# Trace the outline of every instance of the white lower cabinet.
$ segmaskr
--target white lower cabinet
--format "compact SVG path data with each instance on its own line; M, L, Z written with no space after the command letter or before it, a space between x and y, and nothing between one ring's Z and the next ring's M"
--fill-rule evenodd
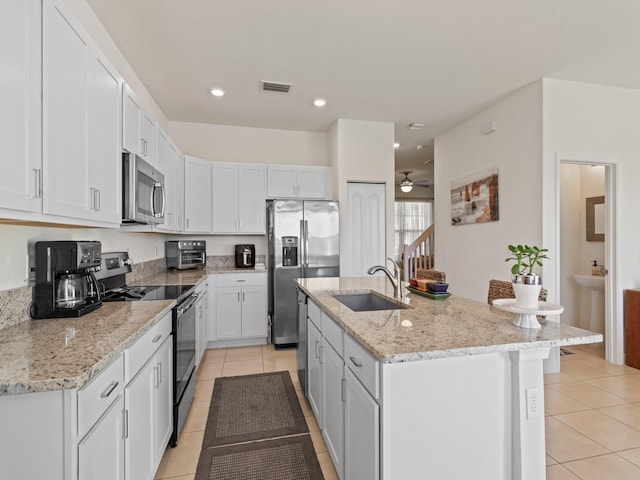
M207 326L210 313L209 312L209 283L211 276L209 276L205 282L197 289L198 297L196 308L196 365L199 365L207 347ZM210 281L215 284L215 278Z
M131 367L128 373L132 377L125 389L125 430L124 434L126 450L125 459L127 480L152 480L166 448L172 431L172 358L171 313L168 313L163 320L143 336L127 353L130 359L128 363ZM141 355L149 355L141 368L137 372L135 368L136 358Z
M267 280L266 273L240 273L216 275L215 304L213 308L216 314L210 317L210 326L208 330L209 340L215 343L211 346L221 346L226 344L218 342L235 341L225 345L234 345L266 343L267 329Z
M321 346L322 338L320 331L313 322L308 321L307 332L307 343L308 349L307 353L308 383L308 391L307 396L311 407L319 426L322 426L323 412L322 394L323 390L322 362L321 358L322 352Z
M345 421L344 479L355 480L365 479L376 480L380 478L380 461L379 457L380 447L379 434L380 430L379 425L380 417L379 406L350 370L346 367L345 372L346 381Z
M344 479L344 462L345 458L344 451L344 420L345 414L344 403L345 397L344 386L344 362L342 357L324 337L322 350L324 397L323 401L325 412L322 432L327 448L339 477ZM358 477L362 478L374 478L372 477Z
M105 480L125 480L125 441L123 429L124 395L119 394L107 410L80 442L78 446L78 479ZM131 478L144 478L142 477L127 477Z
M374 396L378 397L379 387L379 363L348 335L343 330L335 321L320 310L313 301L308 300L307 338L308 400L321 431L334 466L340 479L349 480L378 480L380 476L380 408Z

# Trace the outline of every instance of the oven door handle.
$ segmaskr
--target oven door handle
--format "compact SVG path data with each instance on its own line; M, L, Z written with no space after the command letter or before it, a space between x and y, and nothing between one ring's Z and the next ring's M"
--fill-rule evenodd
M189 299L184 302L177 308L176 312L178 316L180 316L187 312L194 304L197 299L199 295L196 292L189 297Z

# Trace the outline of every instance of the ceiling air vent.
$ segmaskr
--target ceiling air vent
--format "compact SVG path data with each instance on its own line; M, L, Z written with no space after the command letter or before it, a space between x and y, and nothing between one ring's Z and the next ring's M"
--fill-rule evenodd
M293 84L279 82L261 81L261 90L264 91L284 93L289 93L289 92Z

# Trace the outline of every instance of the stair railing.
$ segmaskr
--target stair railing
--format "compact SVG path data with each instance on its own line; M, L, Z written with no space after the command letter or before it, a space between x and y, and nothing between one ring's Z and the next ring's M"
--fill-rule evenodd
M434 225L432 224L409 245L404 244L403 251L403 281L408 282L408 278L415 277L417 269L433 269L434 239Z

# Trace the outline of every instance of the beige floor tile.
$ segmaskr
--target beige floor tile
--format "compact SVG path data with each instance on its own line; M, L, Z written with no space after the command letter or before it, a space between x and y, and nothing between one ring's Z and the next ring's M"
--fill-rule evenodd
M545 412L549 415L554 415L573 412L590 409L590 407L552 388L545 386L544 393L544 400Z
M227 349L225 357L225 364L228 362L246 361L249 360L262 359L262 350L261 346L252 346L248 347L244 347L232 348Z
M627 460L640 467L640 448L636 449L626 450L618 452L617 451L618 454Z
M317 423L313 417L306 417L311 437L314 447L316 454L324 452L327 452L327 448Z
M547 466L557 464L558 462L554 459L548 455L546 455L546 464Z
M195 473L204 435L204 431L196 431L194 432L183 432L180 437L176 448L168 448L165 453L159 467L156 477L158 479L165 479L183 475L193 475Z
M209 349L205 351L203 358L203 362L218 363L224 363L225 359L226 351L227 349L224 348L220 349Z
M580 480L580 477L577 476L560 464L555 465L547 466L546 471L546 480Z
M270 357L286 358L290 358L295 360L296 356L296 348L275 348L272 344L262 345L262 350L263 358Z
M576 400L592 408L599 408L627 403L624 399L584 381L575 381L549 385L546 388L555 390Z
M571 462L564 464L565 467L577 475L581 480L638 480L640 477L640 467L637 466L616 454L609 454Z
M241 361L226 361L223 367L222 374L223 377L255 374L264 372L263 367L262 359L256 359Z
M562 371L561 372L550 374L546 374L544 377L544 385L551 384L560 383L572 381L576 381L576 378Z
M285 358L268 357L263 359L264 372L287 371L297 371L297 365L295 359Z
M316 455L319 463L325 480L338 480L338 476L333 465L333 463L328 452L323 452Z
M195 475L194 474L192 475L181 475L176 477L172 477L164 479L162 479L159 477L155 477L154 476L155 480L194 480Z
M562 363L561 371L569 375L575 379L580 380L605 377L608 376L608 373L598 368L595 368L591 366L582 364L575 360L573 361L567 361Z
M205 402L209 403L211 400L212 391L213 391L214 380L205 380L201 381L196 381L196 389L194 398L194 402Z
M311 408L308 402L301 391L296 389L296 393L303 413L305 417L313 417L313 413Z
M210 406L210 402L193 402L190 409L183 431L187 432L192 431L197 431L205 429L207 419Z
M616 451L640 447L640 431L634 429L596 410L588 410L588 411L572 413L555 416L554 418L582 434L611 450ZM557 457L551 453L552 456L557 459Z
M222 374L223 363L215 363L207 362L200 365L197 372L197 381L210 380L220 377Z
M546 453L560 463L589 457L602 454L609 453L609 450L592 440L559 421L554 417L548 417L545 419L546 439Z
M638 430L640 430L640 403L636 403L634 404L628 404L598 409L598 411Z
M608 377L586 380L586 382L622 398L628 402L640 402L640 381L636 383L633 379L635 375L620 375Z

